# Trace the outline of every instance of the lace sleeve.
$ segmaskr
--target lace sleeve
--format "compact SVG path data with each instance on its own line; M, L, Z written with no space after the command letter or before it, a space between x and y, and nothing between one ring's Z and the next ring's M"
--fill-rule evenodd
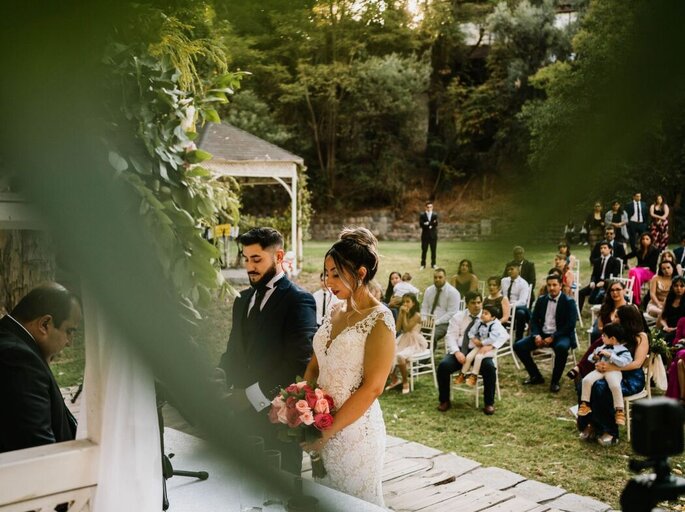
M380 311L376 319L380 318L390 331L395 335L396 331L395 323L394 318L390 310L384 307Z

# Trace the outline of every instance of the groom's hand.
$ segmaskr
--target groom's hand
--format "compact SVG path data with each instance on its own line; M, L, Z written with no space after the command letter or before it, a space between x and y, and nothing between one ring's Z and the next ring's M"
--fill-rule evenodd
M230 393L225 396L224 400L233 411L237 413L245 411L252 407L252 406L247 397L244 389L233 389Z

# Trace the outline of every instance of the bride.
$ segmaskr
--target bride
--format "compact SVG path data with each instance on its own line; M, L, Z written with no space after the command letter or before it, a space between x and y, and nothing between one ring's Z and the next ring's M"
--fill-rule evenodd
M315 442L302 444L303 450L320 452L327 473L321 483L383 507L381 480L386 439L385 426L377 397L383 392L388 374L394 360L395 342L395 328L391 312L370 294L368 287L378 268L377 240L367 228L344 228L337 241L326 254L324 264L326 284L342 302L332 308L314 338L314 354L305 372L305 380L314 382L332 396L337 409L331 428L323 431L323 436Z

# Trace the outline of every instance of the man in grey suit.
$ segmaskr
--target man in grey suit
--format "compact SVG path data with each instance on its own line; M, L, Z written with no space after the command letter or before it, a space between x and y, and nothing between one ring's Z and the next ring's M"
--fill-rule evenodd
M301 468L302 450L297 442L283 443L277 437L277 428L269 422L267 415L270 402L280 389L294 382L297 376L303 375L312 353L312 338L317 329L315 300L311 294L301 289L289 280L281 267L284 256L283 237L277 230L270 228L253 228L237 239L242 248L242 255L251 285L251 289L243 290L233 305L232 327L226 350L218 366L224 370L230 394L226 400L249 431L264 438L266 447L282 451L282 468L299 476Z

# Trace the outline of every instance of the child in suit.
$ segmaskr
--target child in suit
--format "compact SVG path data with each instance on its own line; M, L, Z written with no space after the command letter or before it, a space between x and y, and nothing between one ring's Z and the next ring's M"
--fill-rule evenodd
M483 307L480 319L474 323L468 334L470 339L469 346L470 350L466 356L460 375L455 379L455 383L460 384L464 382L468 385L472 387L476 385L481 364L484 357L493 357L495 353L493 345L497 345L499 341L508 339L508 333L499 320L500 312L499 308L493 305L485 305Z
M585 416L592 412L589 401L593 384L598 380L606 379L612 395L615 411L615 421L617 425L625 425L625 417L623 396L621 387L622 375L621 371L611 371L601 372L594 370L583 378L582 382L581 403L578 410L578 416ZM609 322L604 328L602 336L603 344L597 347L589 358L593 362L605 361L621 368L632 362L632 356L630 350L624 345L626 338L624 330L619 324Z

